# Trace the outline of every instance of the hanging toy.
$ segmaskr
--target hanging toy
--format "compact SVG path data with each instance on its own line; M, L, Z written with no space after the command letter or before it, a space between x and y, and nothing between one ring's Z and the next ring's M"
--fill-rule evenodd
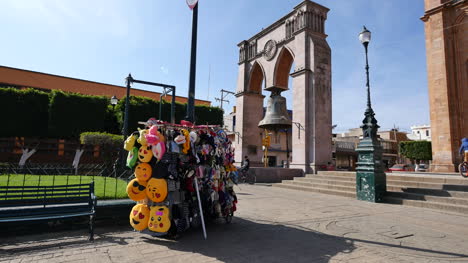
M156 145L152 146L152 151L155 158L159 161L161 160L164 155L166 151L166 148L165 143L160 141Z
M155 145L160 142L165 142L165 138L164 137L158 130L157 126L152 126L149 130L147 134L145 136L146 139L148 144L151 145Z
M138 148L134 147L129 152L127 156L126 165L128 168L133 169L138 159Z
M146 194L150 200L151 199L154 202L159 203L157 202L162 202L166 199L168 192L167 183L168 182L164 179L151 178L148 182L146 189Z
M143 146L146 146L147 144L146 138L145 136L148 132L148 130L144 129L142 129L138 128L138 130L140 134L139 139L138 137L137 142Z
M145 193L147 183L145 181L141 181L137 179L132 179L134 180L130 181L128 185L126 190L129 197L131 199L134 201L140 201L144 199L145 199L146 195L146 191Z
M131 135L125 140L124 145L124 149L128 151L131 151L133 148L135 144L135 142L138 136L134 134Z
M189 131L185 129L182 129L181 131L185 137L185 144L184 142L182 151L184 154L188 154L188 152L190 148L190 138Z
M135 177L140 181L147 181L151 178L152 174L152 167L147 163L141 163L137 165L135 169Z
M164 206L152 206L150 212L150 219L148 223L148 228L149 230L154 232L163 233L167 232L170 228L171 224L171 221L169 217L169 211L168 207Z
M145 162L146 163L150 161L153 155L152 153L151 146L147 145L142 145L138 151L138 158L141 162Z
M130 218L130 224L135 230L140 231L141 231L147 228L149 220L150 210L146 205L142 204L136 204L132 209L130 213L129 220Z

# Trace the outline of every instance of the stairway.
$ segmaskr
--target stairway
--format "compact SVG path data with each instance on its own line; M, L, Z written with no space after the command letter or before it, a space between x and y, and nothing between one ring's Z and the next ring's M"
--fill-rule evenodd
M396 173L387 173L387 192L384 201L388 203L398 204L435 209L459 213L468 214L468 180L461 177L453 176L434 175L429 173L425 174L417 173L410 174ZM325 171L321 171L316 174L308 174L304 177L296 177L292 180L283 180L282 183L272 185L275 187L328 194L346 197L356 198L356 193L355 172Z

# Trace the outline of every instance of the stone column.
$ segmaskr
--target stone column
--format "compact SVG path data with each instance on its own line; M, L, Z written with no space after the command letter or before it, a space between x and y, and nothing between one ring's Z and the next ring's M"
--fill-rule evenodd
M236 94L236 122L235 131L239 133L235 135L237 136L240 134L242 138L239 140L235 139L235 158L236 164L240 164L242 161L244 156L248 154L252 166L256 166L260 165L262 156L261 140L262 130L258 128L258 123L263 119L263 102L264 96L260 94L246 91Z
M331 159L331 68L331 56L329 48L324 38L312 36L306 30L295 36L297 41L295 62L296 66L295 72L291 74L293 78L293 120L292 145L292 159L291 168L301 168L307 173L316 173L319 166L327 164ZM302 46L303 50L297 50Z

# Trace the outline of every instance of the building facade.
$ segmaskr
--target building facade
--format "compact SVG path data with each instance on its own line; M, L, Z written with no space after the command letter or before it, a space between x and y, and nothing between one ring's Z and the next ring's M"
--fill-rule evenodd
M425 0L425 15L421 18L425 26L428 83L431 126L432 134L432 148L433 160L431 166L431 171L446 172L454 172L461 159L458 153L458 148L463 137L468 137L468 0Z
M416 125L410 127L412 131L411 134L408 134L408 138L411 140L422 140L431 141L431 129L430 125Z

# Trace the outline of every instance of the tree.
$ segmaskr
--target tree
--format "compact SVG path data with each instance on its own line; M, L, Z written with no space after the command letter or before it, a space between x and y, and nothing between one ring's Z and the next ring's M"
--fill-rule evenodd
M431 142L429 141L403 141L399 143L400 152L401 154L410 159L415 160L418 165L421 160L432 160L432 155Z

